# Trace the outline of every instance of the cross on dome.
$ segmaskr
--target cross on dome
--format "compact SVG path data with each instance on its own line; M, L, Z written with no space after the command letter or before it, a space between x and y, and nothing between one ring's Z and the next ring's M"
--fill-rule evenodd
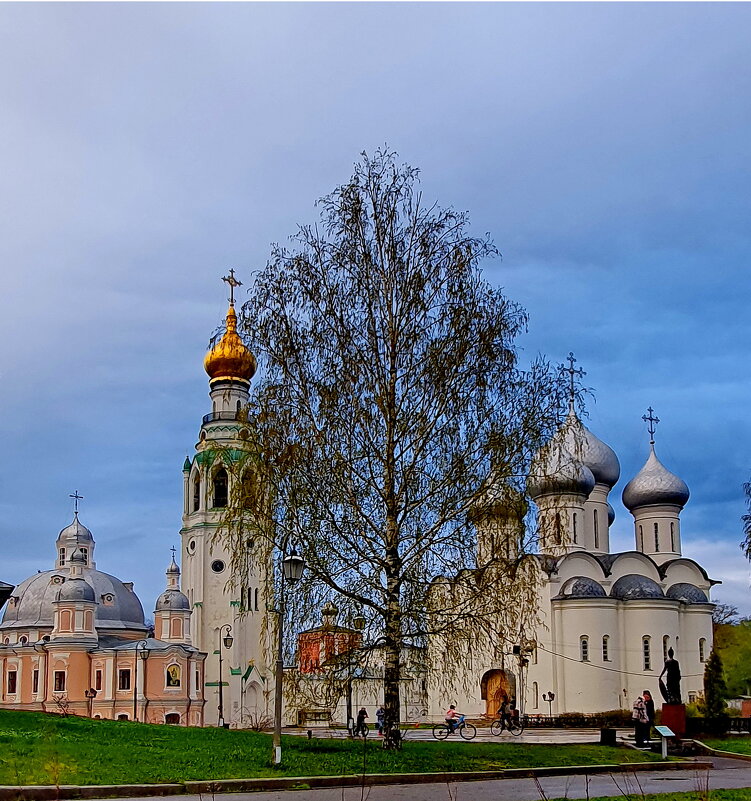
M642 420L646 422L650 436L650 444L654 446L654 437L656 426L660 421L658 417L654 416L654 411L651 406L647 410L648 414L642 416Z
M237 287L242 286L242 282L235 278L234 269L229 269L229 275L221 278L221 280L225 282L229 285L230 289L230 296L229 301L231 305L234 305L234 289Z
M569 364L568 368L561 364L559 367L560 372L569 374L569 402L572 409L576 398L576 393L575 380L577 376L580 379L586 376L586 372L581 368L575 369L574 365L577 361L572 351L570 352L567 358Z
M74 494L69 495L70 498L74 499L74 512L77 516L78 512L78 501L84 499L84 496L79 495L77 490L74 490Z

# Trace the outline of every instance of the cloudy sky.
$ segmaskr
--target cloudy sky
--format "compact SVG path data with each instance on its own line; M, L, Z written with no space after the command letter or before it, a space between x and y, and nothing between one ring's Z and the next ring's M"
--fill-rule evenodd
M633 547L632 520L619 501L622 488L647 457L648 437L640 417L651 404L661 419L656 444L663 463L686 480L693 496L683 514L684 550L723 582L714 595L750 614L749 567L740 554L742 482L751 476L749 271L751 147L751 7L747 4L77 4L1 4L0 9L0 401L5 421L0 479L1 580L16 582L53 562L55 536L73 515L69 493L83 493L82 518L96 536L98 567L133 581L149 612L181 524L182 462L196 441L201 415L209 410L202 353L225 308L225 287L217 280L232 265L243 279L265 262L270 246L315 217L314 200L347 178L359 153L387 143L422 172L425 196L471 212L475 232L490 231L504 258L486 265L486 276L527 307L531 320L522 358L542 352L559 362L573 349L595 391L588 426L619 452L623 477L615 491L614 548Z

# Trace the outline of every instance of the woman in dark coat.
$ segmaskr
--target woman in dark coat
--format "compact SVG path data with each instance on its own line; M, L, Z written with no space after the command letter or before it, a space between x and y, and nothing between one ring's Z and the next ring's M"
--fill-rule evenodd
M655 723L655 705L652 697L650 691L644 690L643 695L648 722L645 726L644 731L645 739L648 743L651 737L651 730Z

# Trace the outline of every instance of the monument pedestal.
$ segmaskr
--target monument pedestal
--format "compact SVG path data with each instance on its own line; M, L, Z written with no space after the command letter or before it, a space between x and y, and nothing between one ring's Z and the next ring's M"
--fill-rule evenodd
M661 710L661 724L672 730L676 737L680 739L685 736L686 728L686 712L684 704L673 704L663 703Z

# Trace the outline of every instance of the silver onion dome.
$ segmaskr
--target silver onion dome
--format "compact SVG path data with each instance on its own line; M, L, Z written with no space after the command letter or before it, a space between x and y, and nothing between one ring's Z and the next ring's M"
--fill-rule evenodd
M653 443L650 447L650 454L645 464L637 474L625 487L622 494L623 505L630 511L644 506L665 504L683 507L688 500L690 495L688 487L684 481L664 467L655 454Z
M620 476L620 466L619 461L613 449L593 434L581 421L573 410L571 410L562 429L566 448L590 469L597 483L604 484L611 488L617 483Z
M562 494L577 494L588 496L596 484L595 478L591 470L579 460L573 456L563 443L562 438L556 435L547 445L543 447L534 459L527 481L527 489L530 496L535 499L545 495Z
M155 611L190 610L190 604L188 599L179 589L167 589L158 598Z
M90 530L79 521L78 512L75 512L73 522L61 530L58 536L58 543L62 540L70 542L80 543L86 546L89 542L93 542L93 536Z

